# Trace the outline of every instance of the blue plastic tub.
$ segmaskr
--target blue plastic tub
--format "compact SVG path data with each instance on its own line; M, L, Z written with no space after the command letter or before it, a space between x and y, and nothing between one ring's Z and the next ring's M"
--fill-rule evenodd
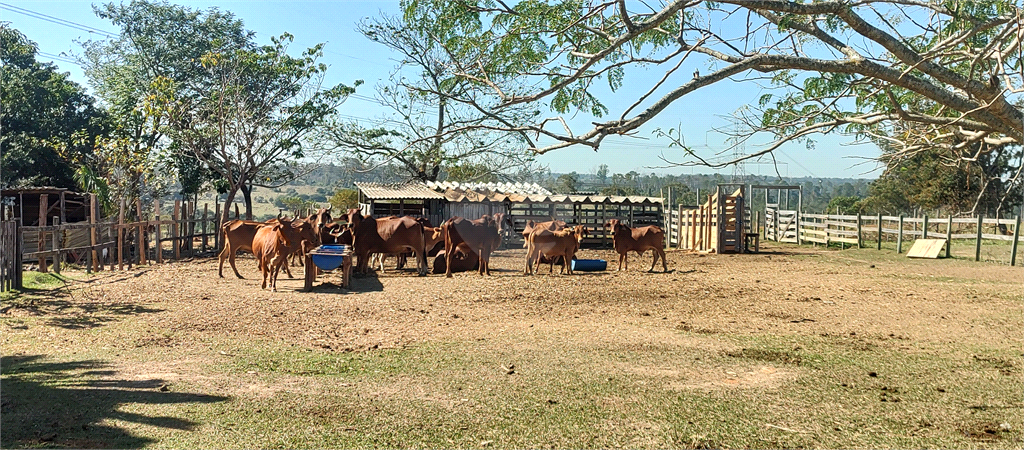
M607 267L607 261L599 259L576 259L572 261L572 271L604 271Z
M313 263L322 270L332 270L342 265L346 256L350 255L350 251L347 245L323 245L310 252Z

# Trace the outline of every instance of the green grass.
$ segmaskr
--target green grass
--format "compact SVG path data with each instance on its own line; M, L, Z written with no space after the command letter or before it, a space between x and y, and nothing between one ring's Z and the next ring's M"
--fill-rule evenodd
M23 274L23 288L20 290L13 290L0 293L0 301L5 302L17 301L26 297L30 298L44 296L46 291L49 291L63 287L71 279L63 275L54 273L42 273L34 271L25 271Z
M604 348L554 349L521 356L511 376L500 366L513 357L513 349L498 349L479 341L438 343L359 353L333 353L264 341L223 346L226 356L200 369L211 379L173 382L167 392L158 390L159 381L109 382L109 365L101 358L79 361L43 358L4 357L4 404L30 405L38 398L54 399L4 417L3 446L251 448L482 447L606 447L740 448L744 447L891 448L1019 448L1022 420L1020 354L989 348L956 348L949 354L927 349L903 349L898 341L838 336L695 336L700 339L723 339L738 349L722 351L670 348L635 353ZM689 376L623 372L620 367L669 368L688 374L716 374L769 367L788 375L775 382L745 386L707 385L680 386Z

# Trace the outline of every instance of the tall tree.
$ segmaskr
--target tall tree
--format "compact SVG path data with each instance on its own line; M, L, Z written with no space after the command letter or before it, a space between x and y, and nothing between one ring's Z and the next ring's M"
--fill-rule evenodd
M179 81L159 76L154 84L158 93L151 103L169 123L171 136L224 180L228 187L226 203L230 203L240 191L246 196L246 215L252 217L250 186L294 179L296 173L291 170L296 161L309 157L316 158L322 149L306 140L355 89L341 84L325 89L323 83L327 67L318 61L322 54L322 44L303 51L298 57L288 55L288 46L294 40L286 33L265 46L208 52L199 59L207 72L197 81L189 80ZM224 220L229 216L225 208Z
M583 130L574 130L559 116L507 127L508 131L537 133L555 143L532 147L538 154L578 144L598 149L605 137L634 132L697 90L717 83L768 82L783 89L780 94L765 94L752 114L739 116L748 126L743 135L768 131L776 137L771 144L719 165L699 158L691 163L719 166L772 152L784 143L819 133L840 130L891 140L910 152L928 147L952 148L975 142L993 146L1024 142L1022 35L1023 14L1019 3L1009 0L953 0L942 2L887 0L815 0L804 2L773 0L669 1L655 8L646 2L525 1L512 4L493 0L463 1L426 0L405 2L406 17L430 31L459 64L454 74L473 83L473 89L459 99L493 114L510 107L544 101L558 114L582 112L597 117L610 113L602 89L642 85L635 96L609 120L589 122ZM630 72L653 68L665 73L663 77L625 81ZM679 134L675 142L685 148Z
M525 150L525 141L523 133L499 133L493 131L533 118L537 109L519 106L504 109L499 113L484 113L479 108L496 106L465 101L471 96L472 82L458 75L458 66L440 38L429 29L411 24L400 18L385 16L377 19L362 21L357 28L366 38L403 56L389 83L378 86L375 100L388 110L388 116L374 120L368 125L353 121L336 124L330 136L337 144L365 160L383 164L398 164L404 168L409 179L436 181L448 171L461 179L476 181L495 179L510 169L534 165L533 155Z
M0 187L35 185L78 189L74 174L83 164L90 162L97 137L103 137L107 128L104 114L80 85L70 80L68 73L60 73L53 64L36 62L37 46L22 33L6 24L0 23L0 106L0 175Z
M82 42L84 50L80 62L93 88L110 112L116 132L100 146L108 160L114 162L108 175L117 196L130 201L145 194L161 195L174 181L180 181L185 194L194 194L203 185L197 177L204 169L195 165L193 156L167 137L168 122L151 102L161 85L153 83L159 79L170 80L180 86L196 86L208 81L207 72L201 63L201 57L214 50L225 51L252 46L252 34L230 13L212 9L200 11L162 1L145 1L135 0L129 3L94 5L94 12L101 18L108 20L122 31L114 39ZM200 92L178 92L180 96L200 96ZM159 176L168 172L174 176Z

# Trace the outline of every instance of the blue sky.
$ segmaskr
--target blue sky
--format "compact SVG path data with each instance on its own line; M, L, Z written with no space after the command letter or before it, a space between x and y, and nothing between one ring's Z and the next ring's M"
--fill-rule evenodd
M338 1L201 1L192 2L174 1L198 9L214 7L231 12L244 21L246 28L255 31L259 42L268 43L270 37L286 32L295 35L293 47L297 51L322 42L326 43L323 61L330 66L327 82L351 84L361 78L365 83L341 108L341 115L373 119L384 112L371 100L376 84L387 81L395 66L395 57L386 48L367 40L355 31L355 25L361 18L398 13L398 2ZM667 142L654 139L654 128L683 128L686 143L707 159L727 148L724 135L714 132L713 128L728 128L729 123L724 117L747 104L755 103L763 91L754 84L728 82L705 88L686 96L641 129L634 138L616 137L607 138L597 153L583 146L556 150L537 158L555 172L591 173L601 164L607 164L613 174L634 171L641 173L713 173L707 168L656 168L665 164L658 157L663 155L675 161L684 158L679 148L669 148ZM10 6L115 34L118 30L92 13L91 1L0 1L0 21L8 22L38 44L40 52L59 58L37 55L40 61L51 61L81 84L88 85L80 68L59 56L78 54L82 48L75 41L105 38L100 34L13 11ZM790 144L775 153L781 176L876 178L879 172L875 163L864 159L878 156L879 150L873 145L850 145L847 137L818 136L814 151L801 144ZM629 85L648 86L650 79L662 75L657 70L647 73L632 71L627 74L624 88L601 97L615 115L621 113L621 105L631 104L639 94ZM741 173L775 175L775 168L766 163L749 163L739 169ZM577 133L586 131L583 127L595 119L580 115L572 121L580 126ZM723 175L734 174L734 168L720 170Z

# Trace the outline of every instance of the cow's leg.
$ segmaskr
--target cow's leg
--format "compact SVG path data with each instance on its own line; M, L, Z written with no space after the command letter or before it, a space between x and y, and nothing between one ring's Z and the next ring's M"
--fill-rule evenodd
M660 254L664 272L667 272L667 265L665 253L663 249L659 248L654 250L659 254Z
M571 259L572 257L568 251L561 257L565 263L562 269L569 275L572 275ZM563 272L560 270L560 274Z
M237 270L235 262L236 252L232 249L229 254L229 263L237 278L241 279L245 279L244 278Z
M489 266L490 247L487 243L480 248L480 275L490 275Z
M266 289L268 282L269 271L266 269L266 265L263 263L262 259L258 259L262 277L262 282L261 289Z
M426 250L416 250L414 251L417 262L417 272L419 276L426 276L428 272L427 258L426 254Z
M277 277L282 265L287 266L288 264L288 256L275 255L273 259L268 263L266 271L269 273L271 291L276 293L276 283Z
M454 246L451 242L446 236L445 248L446 254L445 253L446 269L446 277L448 278L452 277L452 265L454 258Z
M622 271L623 267L624 260L625 258L625 254L621 253L620 252L619 263L617 271Z
M224 248L222 250L218 255L219 261L219 269L218 271L219 277L224 278L223 273L223 267L225 259L228 257L229 246L225 244Z

